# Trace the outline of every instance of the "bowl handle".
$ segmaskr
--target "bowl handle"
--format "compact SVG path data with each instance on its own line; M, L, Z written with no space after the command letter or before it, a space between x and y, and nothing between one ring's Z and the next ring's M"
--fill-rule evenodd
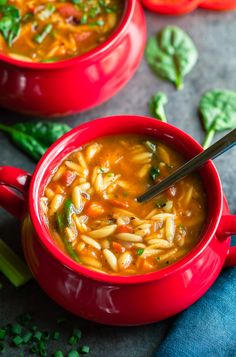
M11 214L21 220L26 211L27 206L26 203L31 175L27 172L18 168L7 166L0 166L0 206L2 207Z
M236 215L223 215L221 219L216 233L218 238L223 240L234 234L236 234ZM231 267L236 266L236 246L232 246L234 247L230 247L227 253L227 257L225 262L224 267Z

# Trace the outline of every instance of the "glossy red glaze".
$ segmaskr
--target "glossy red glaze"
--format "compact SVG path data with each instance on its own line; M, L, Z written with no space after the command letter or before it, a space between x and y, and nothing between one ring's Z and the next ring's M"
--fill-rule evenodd
M76 263L56 247L51 239L39 207L39 199L54 169L67 155L80 146L100 136L124 133L134 133L151 135L163 141L185 155L188 160L203 150L195 140L180 130L168 124L147 117L129 116L117 116L97 120L84 124L74 129L65 135L54 144L50 148L39 162L32 177L29 190L28 212L22 222L22 230L23 246L26 259L37 281L50 297L65 308L82 317L105 324L124 325L144 324L160 320L176 314L189 306L202 296L213 283L219 274L225 262L229 265L236 265L236 256L234 248L229 248L230 244L229 234L236 232L236 217L230 215L226 200L224 198L218 174L214 165L211 161L204 165L199 171L206 191L208 203L208 218L198 245L182 260L160 271L144 275L130 276L116 276L99 273L88 269ZM14 178L8 178L6 174L1 182L5 185L14 184ZM12 207L9 201L5 208Z
M139 1L135 0L127 0L123 17L119 26L109 38L106 42L86 54L67 60L54 63L34 63L24 62L12 59L0 54L0 106L19 112L36 115L49 116L59 116L73 114L90 108L99 105L113 96L125 85L132 76L137 68L142 58L146 37L146 30L144 14Z

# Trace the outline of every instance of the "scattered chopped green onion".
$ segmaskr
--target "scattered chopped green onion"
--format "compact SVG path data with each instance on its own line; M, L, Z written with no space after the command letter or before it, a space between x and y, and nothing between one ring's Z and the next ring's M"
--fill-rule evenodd
M14 323L11 327L11 331L13 335L17 335L21 334L22 329L20 325L16 323L15 325Z
M54 11L55 13L56 7L50 3L48 3L45 7L38 15L39 19L43 21L49 18L53 13Z
M33 335L32 332L28 331L22 336L22 338L24 343L27 344L31 339Z
M32 277L31 273L26 265L9 247L0 239L0 270L10 281L15 287L18 287L28 282Z
M159 261L160 259L160 257L156 257L156 260Z
M88 18L87 14L84 13L82 16L81 20L80 21L81 24L87 24Z
M74 329L73 332L73 336L74 336L78 339L80 339L82 337L82 333L80 329Z
M59 350L60 351L56 351L54 354L54 357L64 357L63 353Z
M75 350L72 350L68 352L68 357L79 357L79 353Z
M21 336L18 335L16 336L12 339L12 341L15 346L19 346L24 342Z
M73 345L77 343L77 337L75 336L71 336L68 341L68 344Z
M86 345L85 345L81 347L81 353L86 354L88 354L90 351L90 347Z
M105 23L104 20L98 20L96 23L96 25L100 26L104 26Z
M40 341L42 337L42 332L40 331L36 331L33 336L34 340L36 341Z
M44 356L48 355L47 354L44 341L40 340L42 341L39 341L39 352L40 356L44 357Z

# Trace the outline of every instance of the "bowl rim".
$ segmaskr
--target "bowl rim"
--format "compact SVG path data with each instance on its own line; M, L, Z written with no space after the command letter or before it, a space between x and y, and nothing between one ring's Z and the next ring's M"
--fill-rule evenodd
M32 176L29 191L28 204L30 217L34 228L37 234L37 238L41 244L47 251L53 257L61 264L72 271L85 277L97 281L101 281L108 284L110 283L118 285L128 285L153 282L173 274L182 269L186 269L191 263L201 255L214 237L222 215L223 205L223 191L219 175L214 164L210 161L204 165L204 170L207 170L213 177L211 184L214 182L216 195L214 195L214 205L216 212L214 216L211 216L208 223L204 228L201 239L195 247L184 257L178 261L158 271L140 275L125 276L108 274L89 269L84 266L77 263L55 246L47 230L44 228L45 224L41 221L40 216L39 196L38 192L44 172L48 169L51 154L58 152L59 146L63 150L67 147L66 143L75 138L77 133L90 130L94 127L103 125L105 128L114 121L123 128L123 134L131 133L126 130L127 120L135 125L144 121L147 128L153 131L161 126L166 130L167 135L174 135L192 146L192 151L196 150L200 152L204 150L197 141L188 134L171 124L162 122L146 116L132 115L116 115L93 120L83 124L79 125L58 139L45 153L38 163ZM47 175L47 183L52 174L51 173ZM101 137L104 135L99 135L96 137ZM117 135L115 133L109 135ZM65 157L70 153L68 152Z
M78 55L71 58L55 62L50 63L34 62L23 61L16 59L10 57L0 53L0 62L7 63L19 67L27 69L44 70L54 70L68 67L72 66L79 65L84 62L93 60L97 57L101 56L116 44L126 31L127 27L132 19L136 4L136 0L126 0L124 9L123 14L120 21L118 25L108 38L104 42L93 49L81 55Z

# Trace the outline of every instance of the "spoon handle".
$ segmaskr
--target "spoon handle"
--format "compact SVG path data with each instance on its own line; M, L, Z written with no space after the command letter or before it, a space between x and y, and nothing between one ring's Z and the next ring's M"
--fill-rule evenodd
M139 196L137 199L138 202L144 202L156 196L187 175L200 167L209 159L214 159L228 150L236 144L236 128L222 138L207 149L196 156L182 166L178 169L172 174L159 183L153 186L145 193Z

